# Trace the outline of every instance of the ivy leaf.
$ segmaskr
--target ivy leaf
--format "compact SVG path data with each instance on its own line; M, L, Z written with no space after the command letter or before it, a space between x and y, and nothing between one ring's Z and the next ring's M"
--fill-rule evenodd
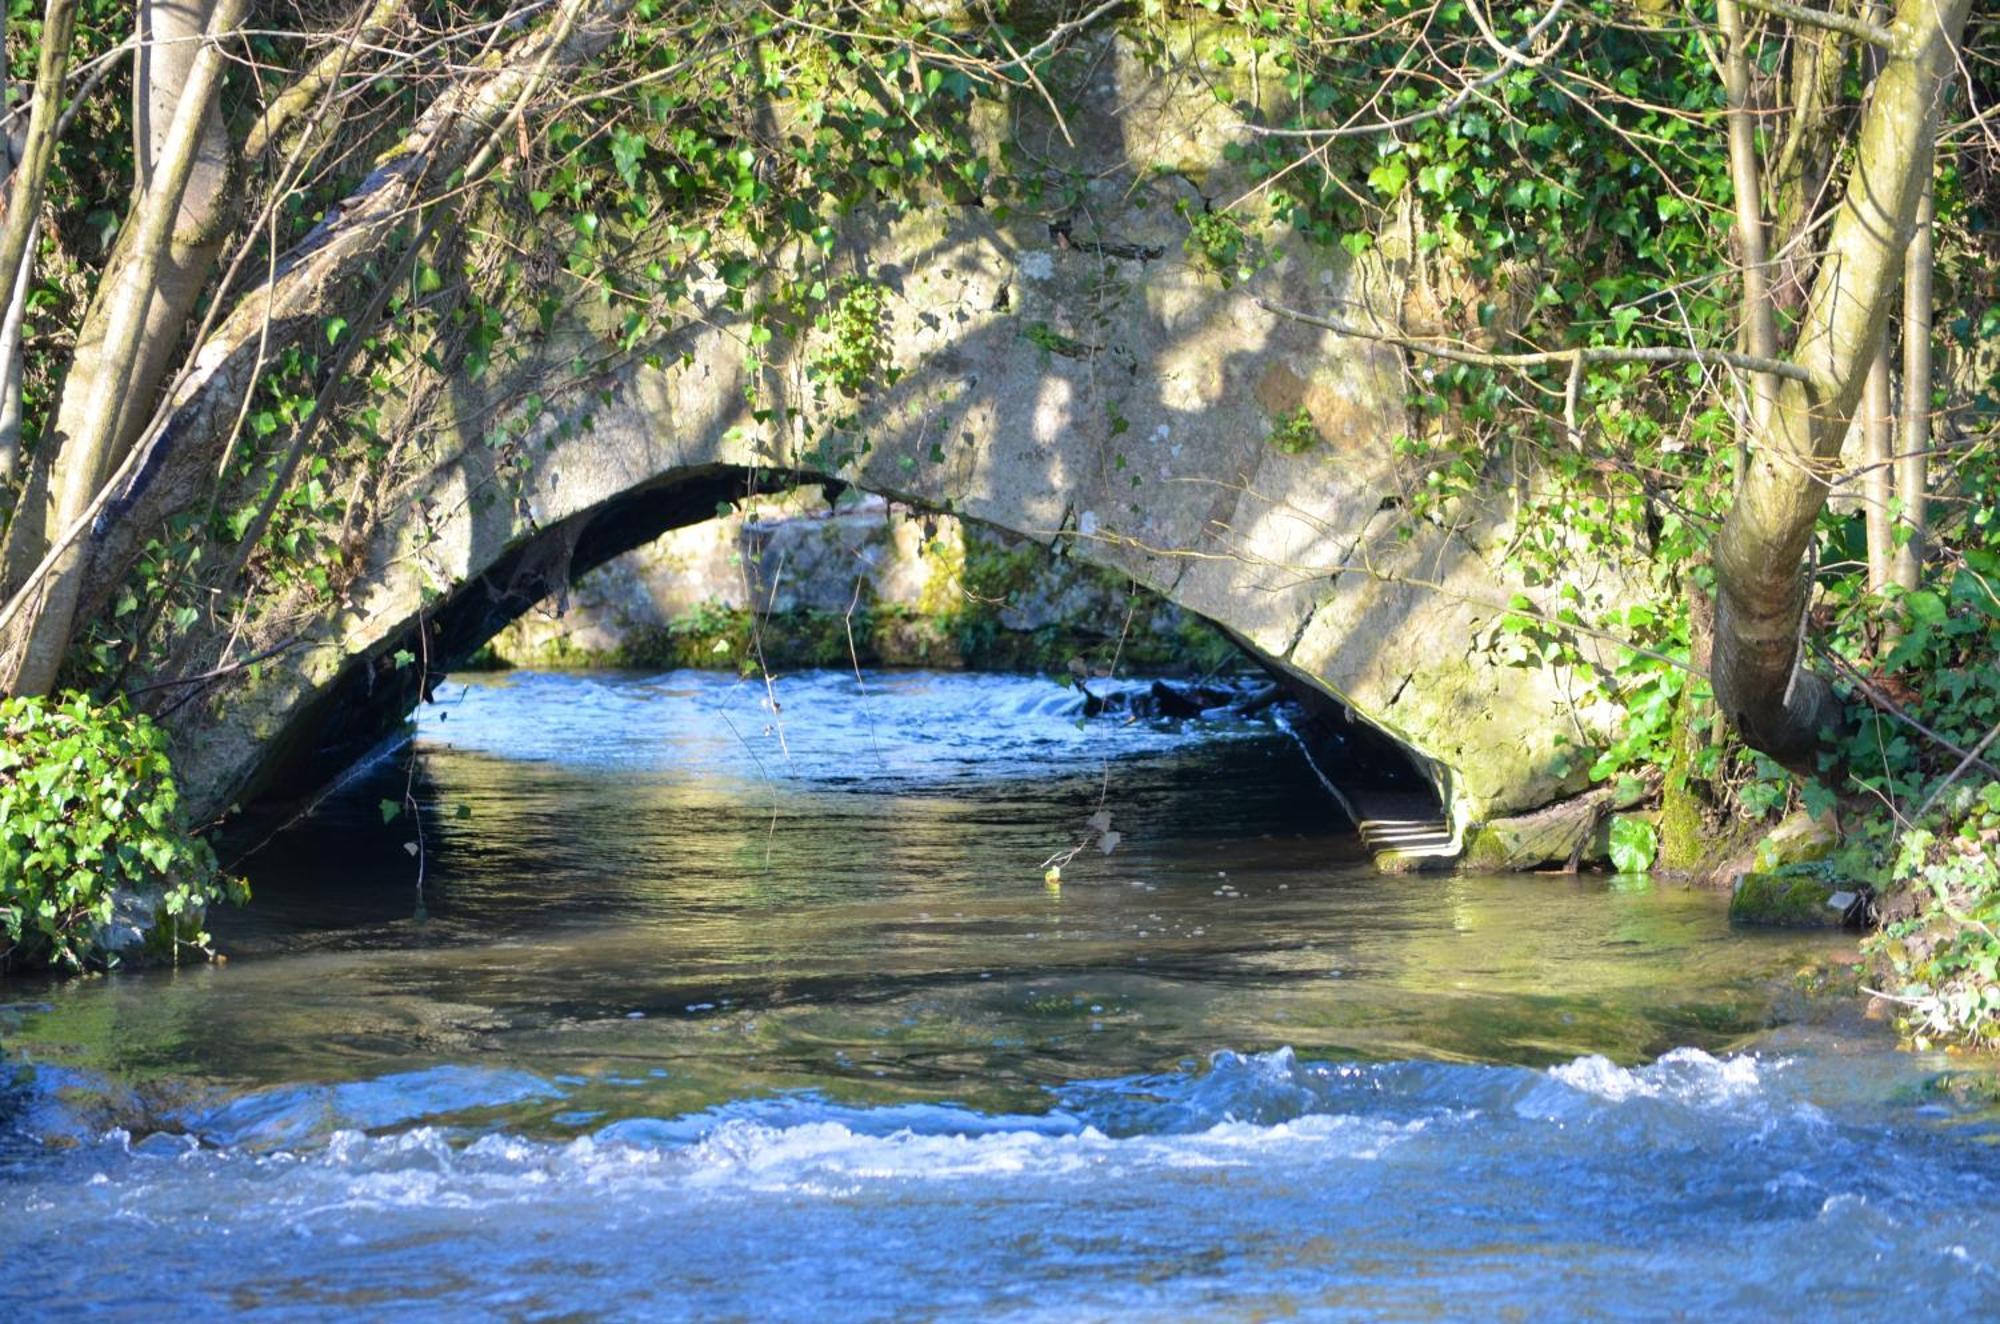
M1620 873L1644 873L1650 870L1657 853L1657 834L1654 825L1645 819L1628 816L1619 816L1613 819L1610 834L1610 856L1614 869Z
M615 168L628 187L636 187L637 167L644 154L646 146L645 139L639 134L621 127L613 130L610 148Z
M403 811L403 804L398 800L384 799L379 802L378 808L381 815L381 820L385 825L393 821L400 816Z
M1384 197L1394 197L1402 192L1409 178L1409 169L1406 163L1400 159L1393 158L1380 163L1370 171L1367 180L1368 184Z

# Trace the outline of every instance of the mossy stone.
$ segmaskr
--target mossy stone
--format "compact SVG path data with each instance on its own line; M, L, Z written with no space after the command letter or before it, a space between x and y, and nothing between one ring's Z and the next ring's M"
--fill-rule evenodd
M1834 927L1842 924L1844 909L1828 905L1836 890L1830 883L1807 875L1750 872L1740 876L1733 891L1729 912L1731 921L1738 924L1795 927Z

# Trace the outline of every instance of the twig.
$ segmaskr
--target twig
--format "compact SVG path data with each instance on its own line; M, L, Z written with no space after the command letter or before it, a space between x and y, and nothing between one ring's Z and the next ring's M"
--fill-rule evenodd
M1088 26L1104 15L1123 4L1126 0L1107 0L1076 19L1056 25L1042 40L1017 58L1025 70L1028 63L1034 61L1066 39L1072 33Z
M1753 372L1764 372L1803 383L1811 381L1810 372L1802 365L1726 350L1684 346L1595 346L1523 353L1499 354L1469 350L1417 340L1397 333L1372 331L1330 318L1309 314L1259 298L1258 306L1273 314L1344 335L1384 343L1433 357L1476 366L1522 368L1562 364L1631 363L1722 365Z
M294 636L273 647L247 658L194 675L167 680L136 687L126 691L127 695L136 695L173 687L196 685L232 674L269 659L298 645L303 640L298 636Z
M1976 762L2000 735L2000 724L1996 724L1962 759L1948 776L1933 789L1912 817L1919 822L1945 790Z

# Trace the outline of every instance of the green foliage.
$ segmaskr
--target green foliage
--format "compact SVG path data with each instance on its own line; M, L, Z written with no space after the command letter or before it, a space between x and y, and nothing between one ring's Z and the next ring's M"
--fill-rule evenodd
M1614 818L1611 825L1609 847L1613 868L1620 873L1646 873L1652 868L1658 849L1658 836L1654 823L1636 816L1621 815Z
M2000 460L1981 450L1958 466L1956 500L1938 503L1939 522L1921 588L1887 605L1869 595L1863 575L1853 569L1827 579L1823 597L1836 622L1824 639L1831 653L1849 663L1852 675L1874 672L1869 689L1896 704L1908 717L1964 750L1972 747L2000 722L2000 534ZM1847 734L1837 758L1861 790L1903 806L1926 798L1933 778L1954 768L1960 757L1934 742L1917 727L1890 714L1859 685L1850 685Z
M206 944L198 925L203 907L222 898L242 899L241 885L219 875L213 853L183 823L164 736L145 715L133 716L119 703L99 708L81 695L57 699L19 698L0 700L0 914L0 959L53 963L73 970L101 957L99 935L112 919L117 892L136 893L158 908L156 918L171 942Z
M814 375L849 397L860 396L869 386L893 384L897 374L890 360L887 305L889 291L878 283L856 282L816 320L827 336L825 346L811 364Z
M1321 439L1317 426L1308 409L1302 406L1276 420L1268 439L1274 448L1287 455L1301 455L1312 449Z
M1871 947L1880 973L1905 1008L1904 1029L1919 1041L2000 1045L2000 786L1939 741L1973 752L2000 726L2000 459L1983 449L1958 465L1959 502L1943 504L1923 587L1883 611L1852 572L1828 586L1827 598L1843 612L1829 642L1833 651L1858 663L1872 651L1880 658L1869 686L1850 685L1847 732L1826 777L1840 773L1875 802L1893 805L1909 826L1902 831L1879 819L1856 837L1845 862L1851 875L1886 885L1895 919ZM1888 713L1870 690L1901 708L1902 720ZM1886 640L1878 634L1884 614L1898 631Z
M1183 245L1185 252L1219 276L1225 287L1250 278L1264 263L1264 256L1239 219L1226 212L1197 210L1184 200L1176 203L1176 210L1189 224L1190 232Z
M1044 356L1053 355L1076 359L1085 359L1090 356L1091 348L1080 341L1056 330L1045 321L1034 321L1021 329L1021 337L1042 351Z
M1902 834L1894 866L1894 882L1908 890L1918 905L1913 916L1891 923L1869 947L1894 979L1893 993L1905 1010L1903 1028L1924 1047L1931 1041L1961 1041L1988 1048L2000 1047L2000 782L1989 781L1977 789L1963 787L1951 815L1956 829L1942 835L1922 828Z

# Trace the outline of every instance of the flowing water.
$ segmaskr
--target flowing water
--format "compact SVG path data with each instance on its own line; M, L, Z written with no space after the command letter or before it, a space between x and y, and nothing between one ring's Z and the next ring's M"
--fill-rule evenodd
M1266 721L1079 722L1075 693L1021 677L820 674L761 684L687 672L662 677L518 675L446 689L422 718L415 758L389 757L245 861L259 898L213 925L229 963L0 990L0 1307L10 1317L168 1318L220 1310L272 1317L975 1318L1991 1318L2000 1313L2000 1125L1979 1077L1785 993L1800 963L1847 947L1839 936L1732 933L1718 896L1592 876L1377 877L1286 734ZM1042 865L1081 845L1052 890ZM1108 855L1090 819L1104 811L1118 837ZM409 791L422 813L383 817Z

